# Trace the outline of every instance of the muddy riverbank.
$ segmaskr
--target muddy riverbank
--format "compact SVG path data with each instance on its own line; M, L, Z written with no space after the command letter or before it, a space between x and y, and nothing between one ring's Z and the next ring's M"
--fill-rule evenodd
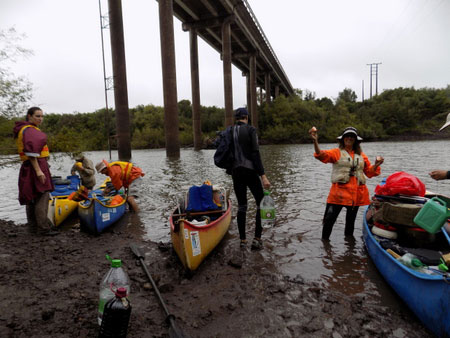
M319 287L316 283L306 282L301 274L293 278L284 276L277 271L277 263L260 252L239 249L237 239L227 235L222 243L192 276L186 276L169 243L156 243L142 240L143 229L129 229L130 225L118 227L97 237L80 231L76 224L55 237L41 237L30 233L26 225L0 220L0 290L3 299L0 303L0 337L96 337L98 333L96 318L100 280L109 267L105 257L107 253L116 258L121 258L132 282L131 301L133 307L128 337L168 337L168 328L164 321L164 313L141 266L135 260L128 246L134 241L146 254L146 263L169 309L176 316L176 322L185 333L192 337L385 337L431 337L430 333L409 312L397 311L371 303L363 296L348 296Z

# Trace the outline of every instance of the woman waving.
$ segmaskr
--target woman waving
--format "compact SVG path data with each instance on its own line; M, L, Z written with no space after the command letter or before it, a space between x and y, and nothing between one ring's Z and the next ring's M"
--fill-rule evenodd
M360 145L362 138L358 136L357 128L349 127L345 128L342 134L338 137L339 147L329 150L321 150L318 143L318 135L317 130L314 126L309 132L313 140L315 153L314 157L324 163L332 163L332 168L331 179L332 185L328 197L323 221L322 240L329 240L334 224L343 207L347 209L345 225L345 236L353 236L355 220L359 206L370 204L369 193L366 184L366 177L371 178L380 174L380 166L384 160L381 156L377 156L374 166L372 165L367 157L362 151Z

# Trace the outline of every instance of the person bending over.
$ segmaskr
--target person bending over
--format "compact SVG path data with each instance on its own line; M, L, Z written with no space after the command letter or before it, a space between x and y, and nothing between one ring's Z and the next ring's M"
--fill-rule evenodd
M136 200L139 196L142 179L141 177L145 175L142 170L142 169L134 165L130 162L117 161L109 163L105 160L101 160L103 161L96 164L96 172L109 176L115 189L118 190L124 187L127 195L127 202L129 205L131 210L135 212L139 212L139 208Z

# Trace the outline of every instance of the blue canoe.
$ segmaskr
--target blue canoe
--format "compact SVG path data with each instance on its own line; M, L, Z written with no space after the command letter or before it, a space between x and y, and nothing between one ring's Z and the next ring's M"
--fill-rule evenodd
M439 274L431 275L419 272L404 265L398 261L385 250L381 246L369 228L365 215L363 216L363 238L369 255L379 271L388 283L403 300L429 330L439 337L450 337L450 274ZM444 233L450 245L450 238L444 229Z
M54 184L54 191L50 192L53 197L65 197L69 196L72 192L77 191L81 183L80 178L78 175L70 175L63 179L59 176L52 176L52 180Z
M78 213L80 220L81 227L95 234L99 234L104 231L119 220L124 214L126 210L126 198L124 195L121 203L114 205L109 205L110 198L102 196L102 189L92 191L89 195L91 197L87 200L83 201L78 204Z

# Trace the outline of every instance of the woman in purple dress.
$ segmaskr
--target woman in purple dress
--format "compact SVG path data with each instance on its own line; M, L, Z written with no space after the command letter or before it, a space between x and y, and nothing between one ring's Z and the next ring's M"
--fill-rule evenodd
M38 128L43 120L43 111L38 107L31 107L28 111L26 117L26 121L20 121L15 123L14 132L19 155L22 162L19 174L19 201L21 205L26 205L26 213L29 226L39 234L48 235L55 235L59 233L52 229L47 218L49 199L49 195L54 189L48 164L49 150L47 144L47 136Z

